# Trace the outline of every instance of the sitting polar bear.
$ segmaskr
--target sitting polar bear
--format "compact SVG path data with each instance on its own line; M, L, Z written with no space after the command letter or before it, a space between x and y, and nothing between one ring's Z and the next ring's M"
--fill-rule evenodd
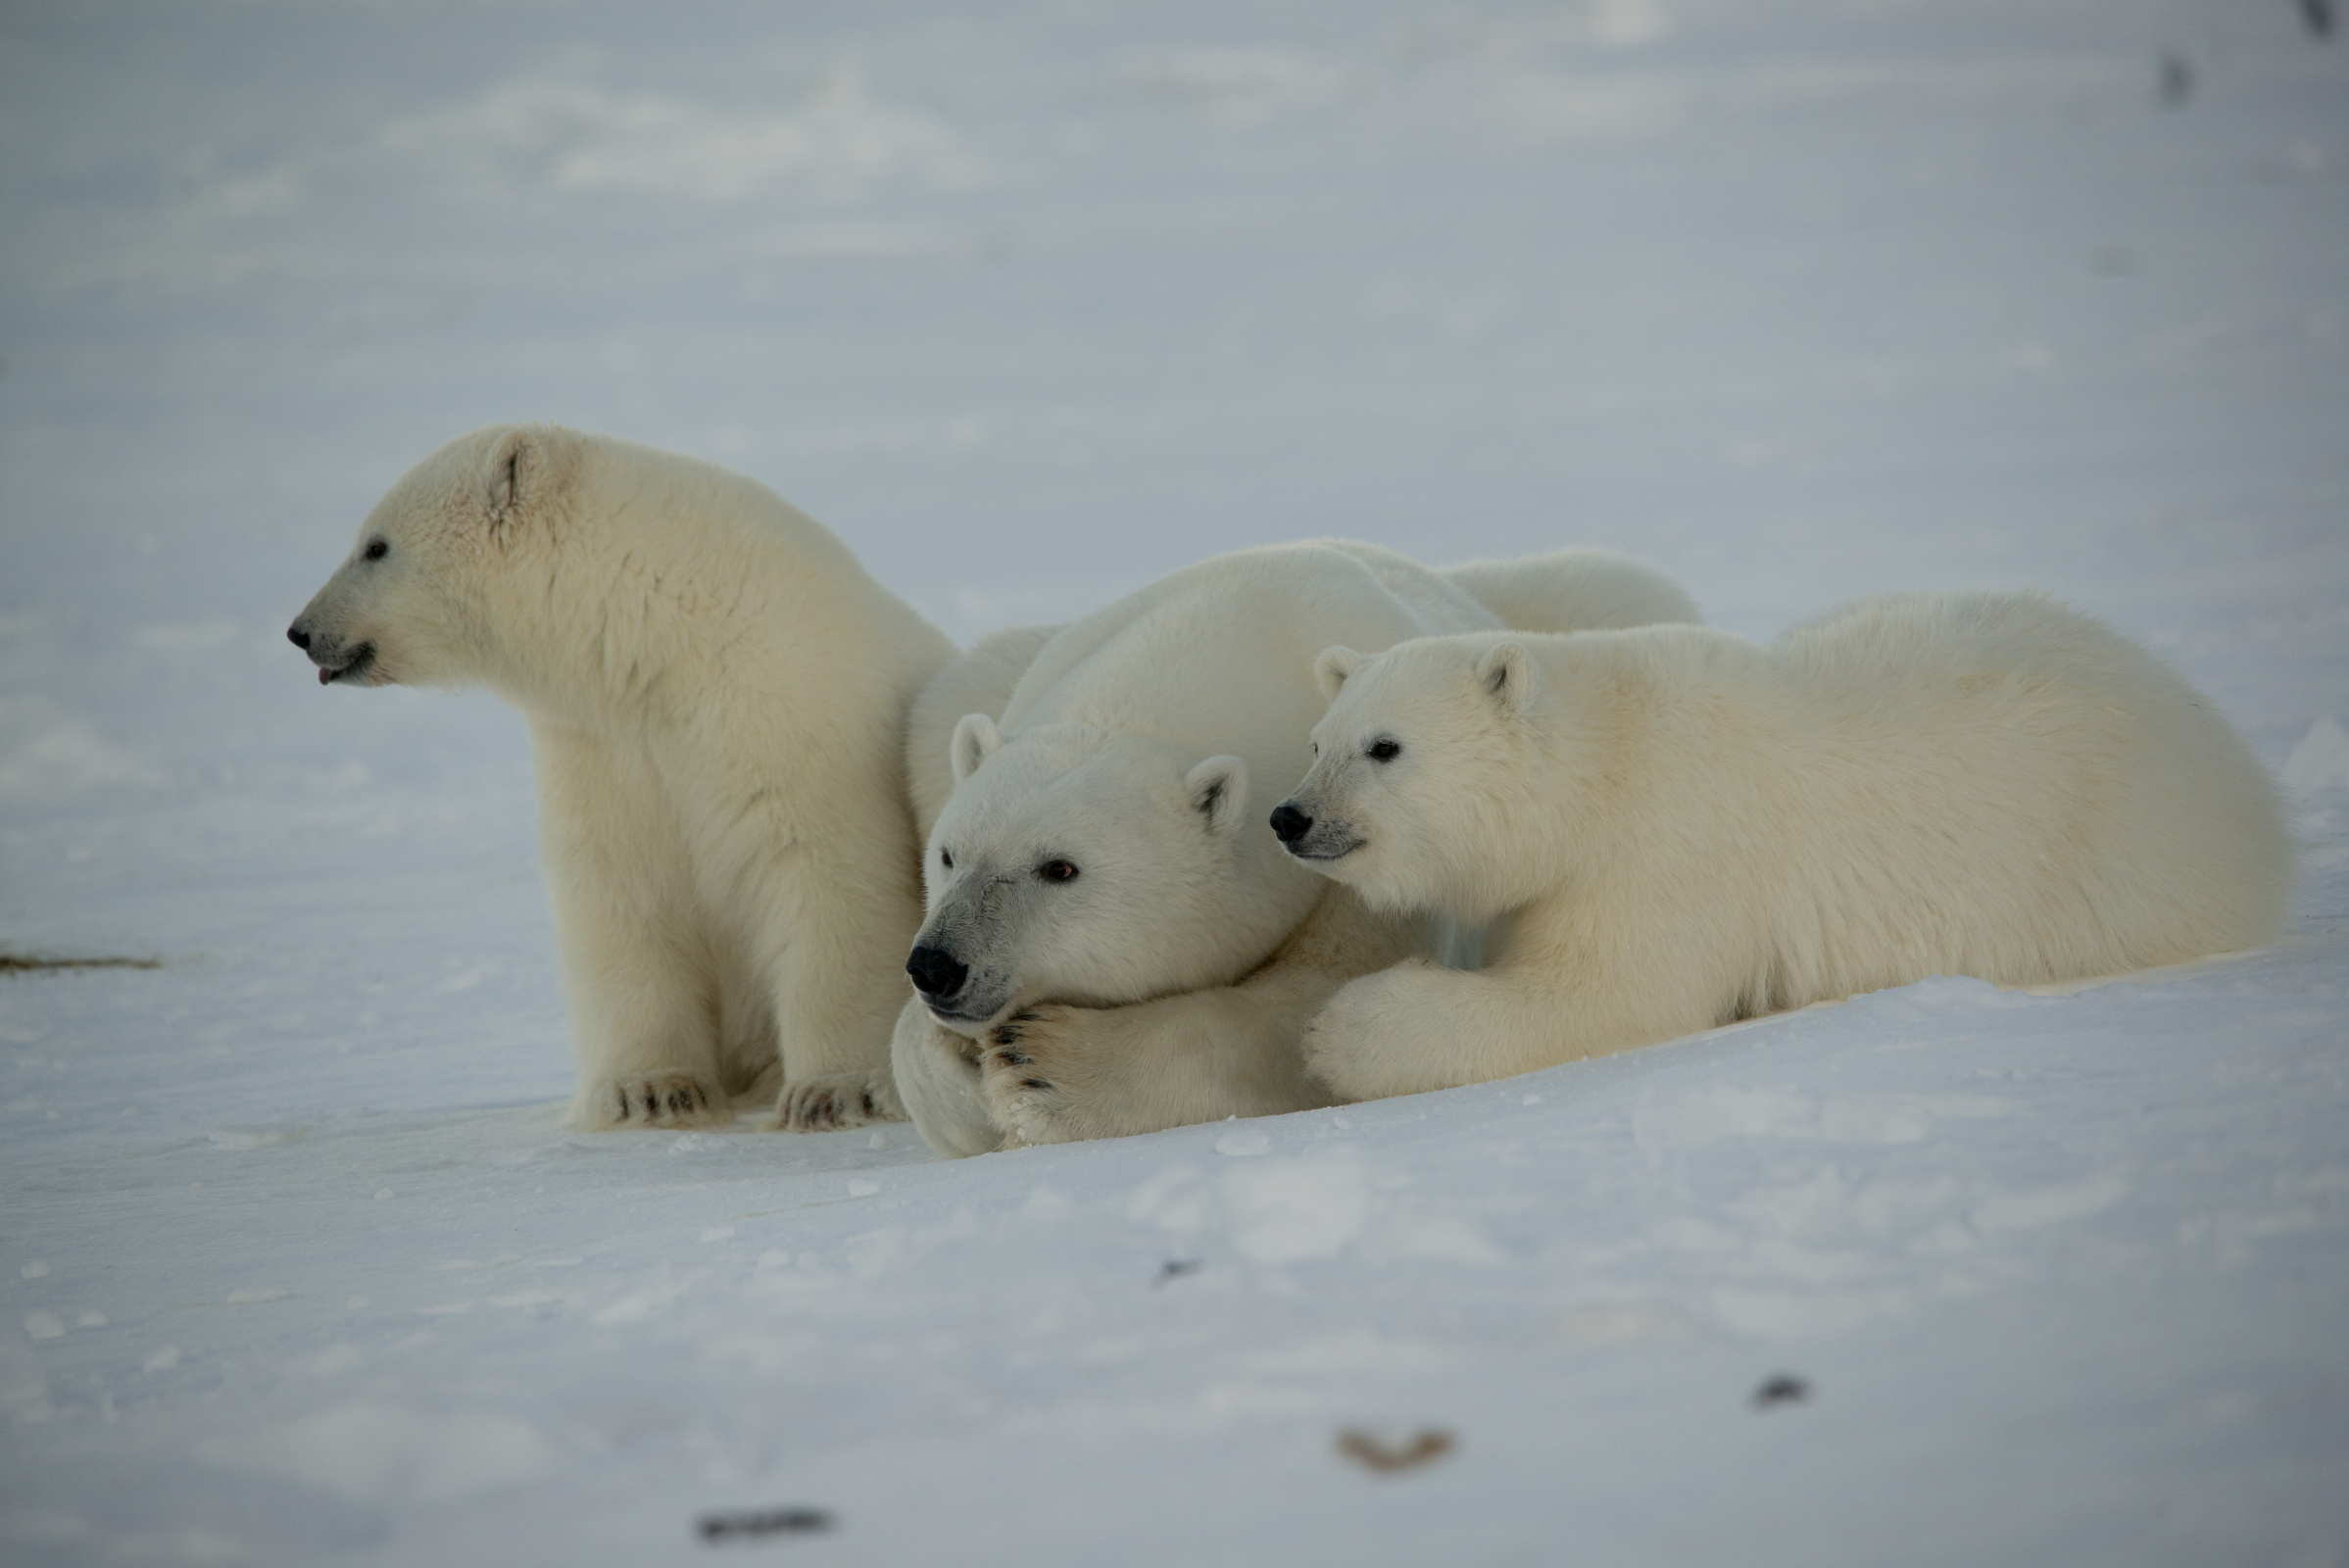
M1305 1050L1315 1072L1346 1097L1366 1099L1485 1081L1946 972L2013 985L2113 974L2266 943L2279 929L2291 863L2276 791L2214 707L2147 653L2040 595L1895 596L1859 603L1796 629L1767 650L1723 632L1684 626L1539 639L1482 633L1412 642L1370 658L1333 647L1315 667L1334 704L1313 730L1318 760L1273 822L1293 857L1387 910L1438 910L1465 922L1515 914L1503 948L1480 973L1446 972L1413 960L1345 985L1313 1022Z
M689 1125L732 1117L732 1096L777 1097L779 1123L793 1129L848 1126L901 1114L888 1066L890 1032L904 996L902 953L919 918L918 852L902 774L902 738L911 699L954 654L946 638L872 579L832 534L759 485L707 465L609 438L540 425L490 427L448 444L402 477L366 521L353 552L288 631L331 684L486 684L527 714L540 791L542 843L581 1071L571 1117L577 1126Z
M926 842L927 916L906 966L921 997L901 1018L894 1052L901 1094L927 1143L944 1153L1130 1132L1327 1102L1304 1073L1297 1047L1303 1024L1340 982L1423 949L1418 922L1375 915L1299 870L1265 828L1260 801L1301 775L1309 760L1303 732L1327 702L1309 677L1309 654L1343 626L1377 644L1504 624L1482 598L1537 622L1628 623L1695 613L1684 593L1650 569L1595 551L1454 568L1450 580L1378 547L1323 541L1242 552L1191 566L1058 631L1009 632L979 646L922 695L909 729L909 776ZM993 1043L976 1064L970 1038Z

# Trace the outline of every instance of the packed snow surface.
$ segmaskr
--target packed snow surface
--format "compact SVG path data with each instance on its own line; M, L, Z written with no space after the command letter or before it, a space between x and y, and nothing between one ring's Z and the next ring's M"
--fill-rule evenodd
M160 965L0 973L0 1556L12 1563L1209 1564L2349 1564L2349 18L2327 0L1601 0L1562 3L289 6L255 2L0 10L0 952ZM322 690L281 634L387 484L448 436L507 418L549 418L698 454L757 475L812 512L954 636L1068 616L1216 550L1329 533L1439 561L1601 543L1672 570L1720 624L1763 636L1850 596L1892 588L2045 587L2161 651L2229 714L2279 776L2303 849L2293 928L2276 948L2054 996L1946 978L1506 1083L1259 1121L940 1163L902 1126L819 1136L565 1132L569 1064L520 719L484 695Z

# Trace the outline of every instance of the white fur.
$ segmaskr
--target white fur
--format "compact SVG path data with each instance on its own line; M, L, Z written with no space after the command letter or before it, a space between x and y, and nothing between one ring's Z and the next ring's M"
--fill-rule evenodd
M929 835L924 870L929 909L918 943L951 952L971 970L963 990L931 1002L944 1023L978 1035L1026 1002L1047 999L1105 1006L1232 982L1267 959L1321 899L1321 885L1285 856L1250 800L1252 779L1265 779L1267 799L1302 775L1309 759L1303 733L1324 704L1300 664L1301 653L1341 635L1380 648L1406 638L1495 624L1476 601L1400 557L1366 546L1316 543L1241 552L1185 569L1065 628L1044 645L997 720L977 711L960 720L949 749L957 786ZM1076 870L1062 883L1038 874L1055 864Z
M2274 787L2223 717L2165 665L2100 624L2034 594L1887 597L1843 608L1764 649L1723 632L1677 626L1556 637L1481 634L1410 643L1354 662L1315 733L1320 758L1289 804L1315 820L1295 849L1379 908L1436 909L1466 922L1515 914L1504 950L1478 974L1406 964L1346 984L1311 1026L1312 1066L1347 1097L1368 1098L1484 1081L1945 972L2017 985L2118 973L2269 942L2278 930L2289 886L2290 855Z
M782 1126L846 1126L900 1113L888 1065L890 1032L904 995L904 942L919 921L918 854L902 769L902 741L912 697L953 653L946 639L869 576L832 534L757 483L686 458L550 426L502 426L457 439L408 472L369 515L353 553L293 625L326 677L375 684L485 685L524 710L530 727L541 798L541 833L581 1073L571 1117L578 1126L683 1125L731 1116L731 1097L774 1094Z
M1468 592L1511 629L1546 633L1624 628L1670 623L1699 623L1702 618L1692 599L1679 585L1653 567L1604 550L1576 548L1524 559L1475 562L1438 568L1438 575Z
M1303 731L1326 704L1300 661L1337 634L1375 649L1407 637L1502 623L1471 594L1393 553L1357 544L1316 543L1244 552L1192 566L1053 634L1008 633L1033 662L999 709L983 704L949 729L931 693L917 703L908 763L917 803L951 796L925 833L929 912L920 941L953 952L973 973L940 1023L916 1000L901 1018L894 1049L900 1091L925 1139L942 1153L1121 1133L1323 1103L1327 1092L1306 1077L1297 1048L1303 1024L1342 981L1428 947L1419 921L1374 914L1292 865L1265 824L1270 803L1310 761ZM1665 578L1618 558L1570 551L1526 564L1542 591L1522 597L1530 616L1693 609ZM932 686L981 690L1006 670L1008 646L976 650ZM1488 594L1508 586L1505 566L1463 567ZM1039 868L1057 858L1080 867L1066 883L1040 880Z

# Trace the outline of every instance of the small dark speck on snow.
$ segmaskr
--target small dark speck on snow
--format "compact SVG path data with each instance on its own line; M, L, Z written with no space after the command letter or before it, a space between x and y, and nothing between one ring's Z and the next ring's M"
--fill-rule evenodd
M1758 1410L1766 1410L1783 1403L1798 1403L1807 1401L1811 1392L1810 1384L1800 1377L1781 1373L1767 1378L1755 1391L1751 1397L1752 1406Z
M1394 1443L1361 1429L1341 1430L1335 1445L1343 1455L1377 1473L1393 1473L1419 1468L1450 1453L1457 1444L1453 1434L1442 1428L1422 1428L1405 1443Z
M818 1534L830 1531L834 1523L832 1515L821 1509L807 1507L782 1508L703 1514L698 1523L698 1532L705 1544L756 1540L774 1535Z
M159 959L119 956L50 957L0 952L0 974L32 973L49 973L75 970L107 968L157 969L163 966Z

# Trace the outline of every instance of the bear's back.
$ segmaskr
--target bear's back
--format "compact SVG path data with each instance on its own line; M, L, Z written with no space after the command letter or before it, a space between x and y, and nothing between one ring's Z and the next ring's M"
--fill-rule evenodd
M1917 942L1948 947L1934 966L2013 982L2115 972L2255 944L2274 934L2289 879L2289 857L2272 783L2223 715L2162 662L2102 624L2035 592L1889 596L1847 607L1791 631L1773 651L1807 763L1799 780L1804 808L1819 815L1822 870L1841 859L1847 886L1895 867L1904 902L1918 905Z
M1143 735L1202 755L1233 753L1288 782L1301 775L1309 756L1307 732L1327 705L1311 673L1315 656L1336 642L1375 650L1411 638L1496 626L1496 619L1465 592L1393 551L1348 542L1318 541L1237 552L1187 567L1066 626L1046 645L1015 689L1001 721L1006 736L1043 725L1072 725Z

